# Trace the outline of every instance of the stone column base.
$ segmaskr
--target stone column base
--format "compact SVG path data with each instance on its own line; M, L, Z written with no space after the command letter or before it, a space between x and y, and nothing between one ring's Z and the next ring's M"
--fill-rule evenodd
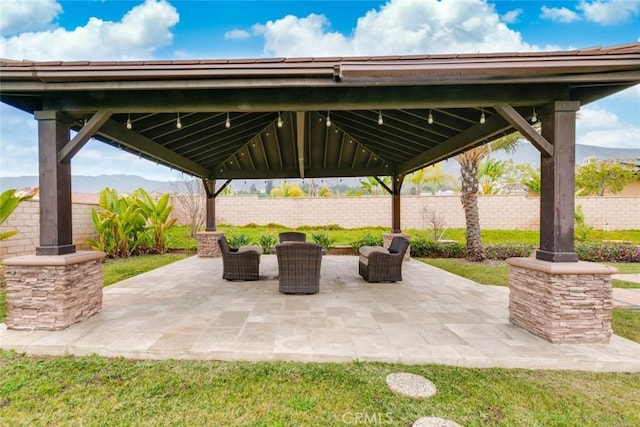
M225 234L220 231L204 231L202 232L198 232L196 237L198 243L198 247L197 251L198 257L212 257L216 258L221 256L220 249L217 240L219 236Z
M410 235L403 233L383 233L383 247L384 247L388 249L389 248L394 237L403 237L409 240L410 240ZM405 261L410 259L410 253L411 251L410 246L406 251L404 259Z
M513 324L553 343L608 343L612 334L611 324L612 298L611 275L618 271L614 268L595 263L585 262L551 262L530 258L511 258L506 260L510 267L509 319Z
M60 330L90 317L99 312L102 307L102 292L104 283L102 268L102 260L105 256L104 252L87 251L61 255L29 255L5 259L6 297L7 309L6 324L9 329L30 330Z

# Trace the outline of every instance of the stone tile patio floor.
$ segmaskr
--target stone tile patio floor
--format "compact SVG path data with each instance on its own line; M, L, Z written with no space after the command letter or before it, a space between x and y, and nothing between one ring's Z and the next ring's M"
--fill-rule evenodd
M457 366L640 372L640 344L615 336L609 344L553 344L511 325L508 320L508 287L484 286L414 260L408 261L403 268L404 281L396 283L368 284L357 275L357 256L324 256L320 292L314 295L283 295L278 292L276 256L264 255L261 264L261 280L252 282L228 282L221 279L222 264L220 259L192 257L105 288L102 313L62 331L13 331L0 324L0 347L36 355L83 355L122 356L135 359L293 360L298 361L378 361L411 364L444 364Z

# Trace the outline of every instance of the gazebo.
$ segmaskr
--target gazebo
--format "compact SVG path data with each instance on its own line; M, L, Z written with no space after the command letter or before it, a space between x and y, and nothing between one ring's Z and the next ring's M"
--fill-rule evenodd
M511 322L555 342L607 342L610 336L611 268L578 261L574 248L574 181L576 112L582 106L640 83L640 42L621 46L554 52L358 57L100 62L45 62L0 60L1 101L34 115L39 127L40 242L35 255L6 260L9 306L8 327L19 329L61 329L95 314L101 308L101 253L76 251L72 241L71 206L71 162L90 137L204 180L207 199L206 230L198 244L210 248L215 238L215 198L231 179L372 176L392 176L391 233L400 233L400 192L405 175L517 130L540 151L542 175L540 245L535 258L511 260ZM535 115L541 122L541 134L530 123ZM580 298L573 299L574 289L587 287ZM575 315L576 306L587 311L591 316Z

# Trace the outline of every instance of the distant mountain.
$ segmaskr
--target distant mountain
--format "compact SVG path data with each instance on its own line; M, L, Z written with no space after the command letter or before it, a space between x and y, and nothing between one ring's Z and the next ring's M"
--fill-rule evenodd
M149 180L139 176L131 175L105 175L95 176L73 175L72 180L72 192L96 194L106 187L114 188L121 193L130 193L139 188L143 188L149 192L159 192L164 193L173 191L171 182ZM632 158L640 158L640 148L635 149L610 148L582 145L576 145L576 164L581 164L585 158L593 156L599 159ZM540 163L540 154L530 143L522 143L514 153L495 152L491 156L499 160L512 159L516 164L527 163L537 168ZM23 176L21 177L0 177L0 191L10 188L22 188L38 186L38 176ZM340 187L359 187L359 178L316 178L314 181L317 189L326 186L331 188ZM231 184L232 192L249 191L253 186L259 190L263 191L266 185L265 180L234 180ZM445 172L455 175L459 175L459 167L456 161L452 159L444 163ZM275 178L272 182L273 186L279 186L283 180Z
M149 180L139 176L133 175L104 175L94 176L74 175L72 178L72 191L75 193L87 193L94 194L99 192L106 187L114 188L120 193L130 193L134 191L138 188L143 188L149 192L171 192L171 183L162 181ZM4 177L0 178L0 190L4 190L10 188L16 188L35 187L39 185L37 176L23 176L19 177Z

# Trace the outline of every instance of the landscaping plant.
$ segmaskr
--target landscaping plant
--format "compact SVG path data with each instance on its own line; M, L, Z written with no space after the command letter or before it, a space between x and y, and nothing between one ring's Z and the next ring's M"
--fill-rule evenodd
M22 201L29 200L39 191L36 187L25 193L19 193L14 189L9 189L3 192L0 196L0 225L2 225ZM18 233L18 230L8 230L10 231L0 232L0 240L6 239Z

